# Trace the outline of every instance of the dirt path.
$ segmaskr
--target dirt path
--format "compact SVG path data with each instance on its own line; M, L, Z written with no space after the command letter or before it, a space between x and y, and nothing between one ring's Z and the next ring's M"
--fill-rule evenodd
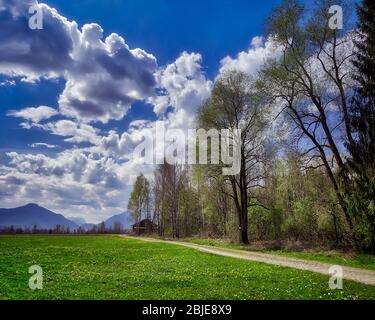
M325 263L280 256L271 254L252 252L240 250L223 248L200 245L186 242L172 241L168 241L150 238L122 236L124 237L150 242L159 242L178 245L195 249L204 252L224 256L259 262L298 269L329 275L329 269L332 265ZM343 278L361 283L375 286L375 271L349 267L345 266L341 266L343 270Z

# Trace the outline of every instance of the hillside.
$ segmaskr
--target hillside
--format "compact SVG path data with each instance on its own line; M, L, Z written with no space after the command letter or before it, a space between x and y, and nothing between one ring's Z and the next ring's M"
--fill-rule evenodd
M27 205L15 208L5 209L0 209L0 228L8 228L12 226L15 228L27 228L31 229L35 226L39 229L52 229L59 225L63 227L73 229L77 229L78 225L66 218L62 215L51 211L36 204L27 204Z

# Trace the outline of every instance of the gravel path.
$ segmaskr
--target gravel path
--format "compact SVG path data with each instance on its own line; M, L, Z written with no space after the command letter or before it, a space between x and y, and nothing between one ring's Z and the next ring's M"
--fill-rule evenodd
M269 264L287 267L319 273L326 275L329 275L329 269L332 265L325 263L280 256L276 255L256 252L252 252L240 250L215 247L195 244L186 242L174 241L168 241L150 238L138 237L122 236L124 237L150 242L159 242L178 245L195 249L207 253L252 261L262 262ZM343 270L343 278L349 280L375 286L375 271L349 267L345 266L341 266Z

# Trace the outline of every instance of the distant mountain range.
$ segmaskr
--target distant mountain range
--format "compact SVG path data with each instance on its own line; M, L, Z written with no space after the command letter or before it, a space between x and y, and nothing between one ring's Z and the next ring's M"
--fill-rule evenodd
M53 229L58 225L65 228L69 228L71 230L75 230L80 227L86 230L90 229L97 224L85 223L84 219L76 218L72 218L72 220L66 218L62 215L51 211L36 204L31 203L21 207L6 209L0 208L0 229L9 228L12 226L16 229L18 228L25 229L31 229L35 226L39 229ZM120 223L123 229L130 229L133 222L129 213L125 212L111 217L104 221L106 229L113 228L116 223Z
M123 212L125 213L118 214L111 217L104 221L106 229L114 229L116 223L120 223L121 225L121 229L127 230L130 229L134 222L129 213L127 212ZM87 231L88 230L92 229L94 226L98 226L98 224L88 223L75 219L73 220L82 228Z
M24 229L27 228L31 229L35 226L39 229L52 229L59 225L66 228L75 229L79 228L77 224L67 219L61 214L57 214L40 206L36 204L29 204L24 206L10 209L0 209L0 228L8 227L12 226L15 228L20 228Z
M119 214L111 217L106 220L105 219L105 224L106 228L111 228L113 229L115 224L118 223L119 223L122 225L122 229L130 229L134 222L129 213L128 212L124 212L124 213Z

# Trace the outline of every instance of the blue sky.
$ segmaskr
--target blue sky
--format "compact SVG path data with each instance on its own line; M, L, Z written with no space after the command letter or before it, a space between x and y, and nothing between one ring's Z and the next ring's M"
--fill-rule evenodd
M130 155L145 129L152 127L156 120L165 120L168 126L188 128L195 125L195 111L209 95L216 77L226 69L237 69L255 75L266 59L276 57L279 53L268 39L263 38L265 19L281 1L220 0L190 1L155 0L83 0L79 1L47 0L38 4L43 13L44 30L29 30L27 22L29 18L28 9L36 0L0 0L0 207L11 207L33 202L69 216L78 216L97 223L109 216L126 210L127 202L135 176L141 172L151 175L153 167L143 168Z
M227 55L234 55L238 52L248 48L250 39L254 36L262 34L264 18L270 13L273 7L279 4L280 0L257 1L253 0L209 0L201 1L197 0L187 1L165 0L95 0L69 1L53 0L47 2L58 9L62 14L75 20L81 25L85 23L95 22L101 25L106 32L116 32L124 36L127 42L133 47L139 47L157 56L160 65L172 62L182 51L199 52L203 55L205 68L210 76L215 75L221 58Z
M234 56L239 52L248 48L251 40L254 36L262 35L264 20L275 6L279 4L280 0L259 1L249 0L240 0L236 1L226 0L217 1L211 0L202 1L144 0L86 0L78 1L50 0L45 2L70 20L75 20L81 26L86 23L97 23L103 27L106 36L113 32L120 33L131 47L139 47L155 55L160 66L173 62L183 51L201 53L203 58L202 68L210 78L214 78L220 66L220 60L227 55ZM57 107L57 97L62 91L64 80L58 82L42 81L32 85L19 83L15 86L0 88L0 150L26 150L29 144L42 140L52 144L64 144L63 139L52 135L47 135L42 131L25 131L18 127L19 119L7 117L8 109L21 109L29 106L44 105ZM148 106L141 102L136 104L122 121L110 124L107 129L112 125L125 129L132 120L154 117Z

